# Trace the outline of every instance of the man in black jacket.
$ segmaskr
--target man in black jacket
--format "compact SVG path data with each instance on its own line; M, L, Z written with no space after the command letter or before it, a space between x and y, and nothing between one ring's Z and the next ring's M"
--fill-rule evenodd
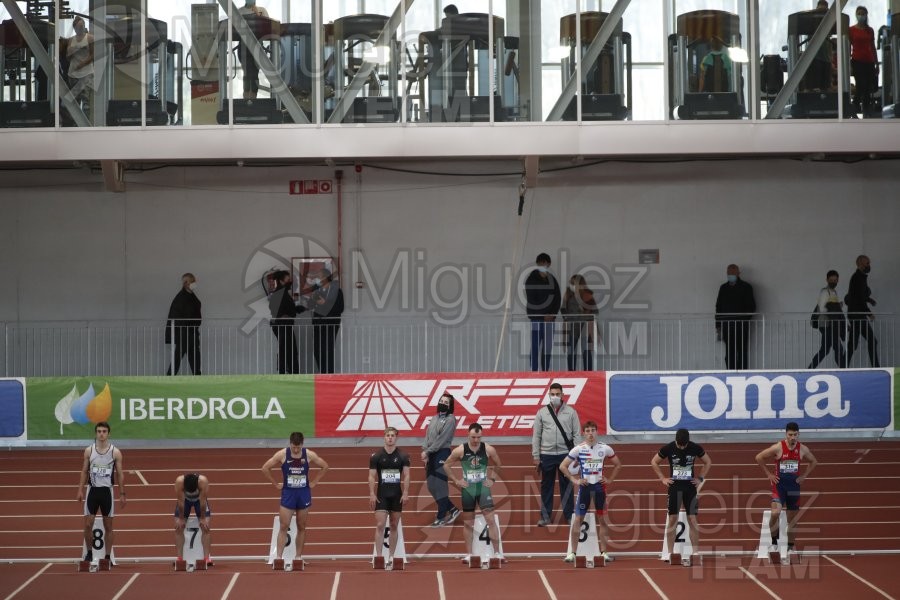
M871 291L867 284L867 277L871 269L869 256L861 255L856 260L857 269L851 277L848 293L845 299L850 327L850 335L847 345L847 365L849 365L861 334L866 339L869 358L871 366L877 369L880 365L877 353L877 342L870 321L874 318L868 305L876 306L876 302L871 296Z
M171 345L174 341L173 363L167 370L166 375L178 374L182 357L187 352L188 361L193 375L201 375L201 367L199 329L202 317L201 312L201 302L196 294L196 277L191 273L185 273L182 277L182 287L171 303L168 315L165 336L165 342Z
M269 297L269 307L272 318L270 323L278 342L278 374L294 374L299 373L299 362L296 337L294 330L295 321L297 310L292 294L292 277L289 271L282 270L274 272L273 277L276 284L276 288Z
M333 282L333 275L329 270L323 269L315 278L313 283L318 286L313 293L309 302L309 310L313 311L312 320L314 343L313 348L315 360L320 373L334 373L334 345L340 326L344 305L343 293L338 283Z
M743 370L748 368L747 358L751 315L757 311L752 286L741 279L739 267L734 263L727 266L727 281L720 286L716 302L716 328L717 336L724 342L726 347L725 359L727 369L732 370L739 369Z
M551 262L550 255L541 252L536 258L536 267L528 276L525 282L526 304L526 312L531 322L531 370L536 371L550 371L554 329L554 324L561 305L561 298L560 289L557 281L549 269Z

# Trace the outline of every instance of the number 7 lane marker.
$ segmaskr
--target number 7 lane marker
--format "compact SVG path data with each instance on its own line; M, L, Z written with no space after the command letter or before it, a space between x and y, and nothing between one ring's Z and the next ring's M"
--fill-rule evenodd
M126 591L131 585L139 576L141 574L135 573L126 583L112 599L113 600L119 600Z
M886 598L890 600L894 600L894 598L885 592L843 565L826 555L822 555L825 559L842 569L847 573L866 585Z
M9 600L13 598L20 592L24 589L32 582L45 572L53 563L48 563L34 575L26 581L6 597L5 600Z
M639 571L651 586L663 600L669 600L665 593L661 589L652 579L644 569L640 567Z

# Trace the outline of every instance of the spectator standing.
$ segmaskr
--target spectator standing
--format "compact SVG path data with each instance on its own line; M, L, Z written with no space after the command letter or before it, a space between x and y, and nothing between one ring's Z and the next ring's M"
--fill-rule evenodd
M165 344L174 344L173 362L167 370L166 375L178 374L182 358L186 352L192 375L201 375L200 335L199 330L202 320L201 302L196 293L197 285L196 277L191 273L185 273L182 277L182 288L175 296L170 306L165 334Z
M550 371L555 320L560 309L561 301L560 289L556 279L550 271L551 260L549 255L541 252L536 258L536 267L529 274L525 281L526 305L526 312L531 322L531 347L530 358L532 371Z
M334 350L335 341L339 331L341 322L341 316L344 310L344 300L343 293L338 283L333 282L332 272L324 268L312 282L317 287L311 296L308 308L313 312L312 321L314 341L313 346L314 357L320 373L326 374L335 372Z
M292 296L292 277L289 271L282 270L274 273L273 277L276 283L276 289L269 297L269 306L272 319L271 326L278 342L278 374L295 374L299 372L299 361L296 337L294 329L297 309Z
M575 274L570 279L562 301L562 311L565 328L567 355L567 367L569 371L577 371L578 353L582 355L583 370L588 371L593 370L593 351L594 315L598 313L593 293L587 286L584 276L580 274Z
M855 81L856 96L854 104L857 111L861 112L864 118L872 116L873 96L877 87L878 71L877 55L874 30L868 24L868 10L863 6L858 6L855 13L857 23L848 29L851 49L851 72Z
M749 368L747 360L751 314L756 313L756 305L752 286L740 278L740 269L735 263L727 266L727 281L720 286L716 302L716 327L717 337L723 341L726 349L725 356L726 368L732 370Z

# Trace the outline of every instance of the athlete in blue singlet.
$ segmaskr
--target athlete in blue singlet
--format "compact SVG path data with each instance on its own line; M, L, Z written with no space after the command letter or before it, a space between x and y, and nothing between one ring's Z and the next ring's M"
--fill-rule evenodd
M263 465L262 470L267 479L281 491L279 515L280 528L277 541L277 557L282 557L292 516L296 515L297 524L296 549L296 558L301 559L305 538L308 509L311 504L311 489L315 487L329 469L329 465L314 452L303 447L304 435L298 431L290 434L289 447L278 451ZM309 463L317 465L320 469L316 477L309 480ZM279 482L273 476L271 470L280 466L282 477Z
M181 561L185 538L185 528L187 520L194 511L198 520L201 533L201 542L207 567L213 566L210 551L210 525L211 511L208 500L209 484L207 477L196 473L190 473L177 477L175 481L175 493L176 501L174 514L175 528L176 560Z

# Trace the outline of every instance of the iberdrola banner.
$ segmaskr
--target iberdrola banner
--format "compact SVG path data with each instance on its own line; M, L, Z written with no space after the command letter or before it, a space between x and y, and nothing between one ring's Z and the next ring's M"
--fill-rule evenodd
M311 437L314 433L314 381L311 375L266 375L262 376L88 377L30 378L26 379L28 440L65 440L94 438L94 424L103 421L110 423L113 439L283 438L293 431L301 431Z

